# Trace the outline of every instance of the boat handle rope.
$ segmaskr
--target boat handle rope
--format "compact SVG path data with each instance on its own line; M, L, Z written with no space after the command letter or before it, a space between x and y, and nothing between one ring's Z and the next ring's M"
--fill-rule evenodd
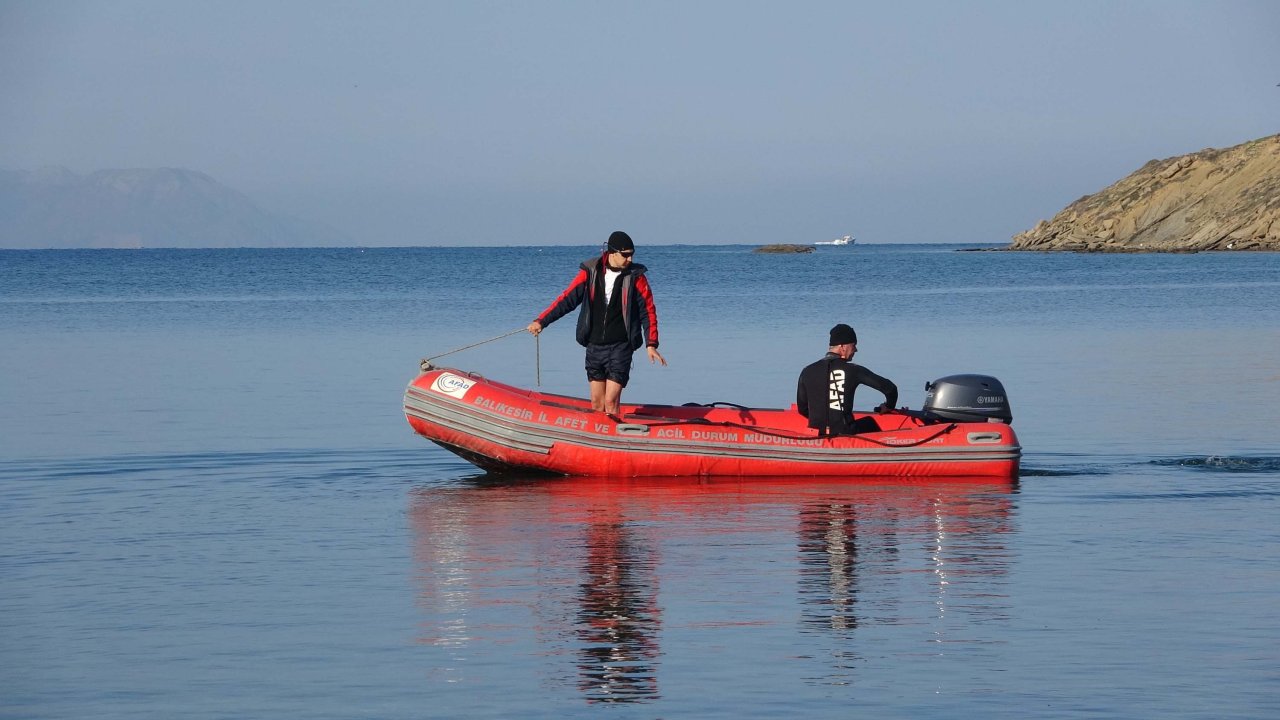
M786 439L802 440L825 439L821 437L793 435L764 428L725 421L713 422L700 417L688 420L658 423L642 424L646 427L663 427L687 425L702 425L730 427ZM917 441L905 444L886 443L867 437L863 434L855 436L865 441L884 447L904 448L915 447L931 441L951 431L956 428L957 423L950 423L932 435Z
M511 336L518 333L528 331L524 326L503 334L432 356L421 358L420 363L420 368L423 373L432 369L433 365L431 361L443 357ZM540 346L539 337L535 335L535 362L537 384L540 388Z
M701 418L670 422L641 424L646 427L661 427L685 425L715 425L725 427L731 427L787 439L804 440L816 439L811 436L801 436L779 432L759 427L724 421L714 422ZM419 365L423 373L433 368L431 361L449 355L502 339L527 330L522 327L494 337L432 356L422 358ZM885 447L914 447L928 442L954 429L957 424L951 423L929 437L907 444L890 444L859 435L865 441ZM539 338L535 334L535 361L538 387L540 385L540 347ZM742 409L750 409L743 406L726 402L717 402L706 405L692 403L685 406L711 407L721 405Z
M683 407L724 407L746 411L752 410L752 408L734 403L722 401L717 401L710 403L698 403L692 402L683 404Z

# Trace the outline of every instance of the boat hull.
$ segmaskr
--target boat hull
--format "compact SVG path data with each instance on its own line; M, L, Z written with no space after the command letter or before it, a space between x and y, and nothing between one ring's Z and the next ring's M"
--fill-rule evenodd
M932 423L911 413L899 412L875 416L883 431L848 437L820 438L794 409L765 409L725 406L624 405L618 417L591 410L584 399L529 391L450 368L433 368L415 378L406 389L403 408L413 431L487 470L607 477L713 476L912 477L956 477L1017 478L1021 449L1010 425L994 422Z

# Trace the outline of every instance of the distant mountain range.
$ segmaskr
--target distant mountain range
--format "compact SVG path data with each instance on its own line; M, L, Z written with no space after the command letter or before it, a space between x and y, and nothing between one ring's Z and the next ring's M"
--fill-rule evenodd
M199 172L175 168L101 170L82 176L60 166L30 171L0 169L0 248L147 248L347 246L354 244L343 234L324 225L269 213L256 205L246 196Z

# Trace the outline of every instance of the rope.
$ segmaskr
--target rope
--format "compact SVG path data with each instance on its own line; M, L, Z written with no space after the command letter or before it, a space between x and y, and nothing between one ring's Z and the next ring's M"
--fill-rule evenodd
M501 335L474 343L432 356L423 358L421 362L425 365L430 365L430 361L449 355L453 354L501 339L505 338L518 333L527 331L525 327L521 327Z
M729 422L711 422L701 417L687 420L681 420L647 424L648 427L658 427L691 424L732 427L782 438L801 440L814 439L813 436L800 436L783 433L761 427ZM500 335L452 350L422 359L421 365L424 372L431 367L430 361L511 336L527 330L522 327ZM929 437L916 442L904 445L892 445L892 447L914 447L930 441L955 428L957 424L951 423ZM539 336L535 335L536 375L537 384L540 388L540 347ZM749 409L740 405L724 402L718 402L707 405L693 403L687 406L713 407L719 404L740 409ZM891 445L870 438L862 437L866 441L886 447Z
M950 423L937 432L930 436L921 440L915 442L902 445L884 443L864 435L858 435L860 439L885 447L917 447L953 430L958 425L955 423Z
M446 356L514 335L528 329L522 327L492 338L474 343L429 357L425 357L420 360L420 367L423 372L427 372L432 366L431 361ZM535 334L535 351L536 383L540 388L540 337Z
M692 419L652 423L643 423L649 427L663 427L685 425L708 425L735 428L786 439L802 440L825 439L820 436L790 434L757 426L746 425L729 421L714 422L701 418ZM950 423L935 433L923 439L907 444L894 444L884 443L862 434L847 437L857 437L868 442L885 447L915 447L928 442L956 428L956 423Z

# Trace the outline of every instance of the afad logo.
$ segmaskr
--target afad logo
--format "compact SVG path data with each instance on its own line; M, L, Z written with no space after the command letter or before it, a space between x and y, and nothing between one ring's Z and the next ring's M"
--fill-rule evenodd
M431 386L431 390L463 400L467 392L476 382L450 373L444 373L437 377Z

